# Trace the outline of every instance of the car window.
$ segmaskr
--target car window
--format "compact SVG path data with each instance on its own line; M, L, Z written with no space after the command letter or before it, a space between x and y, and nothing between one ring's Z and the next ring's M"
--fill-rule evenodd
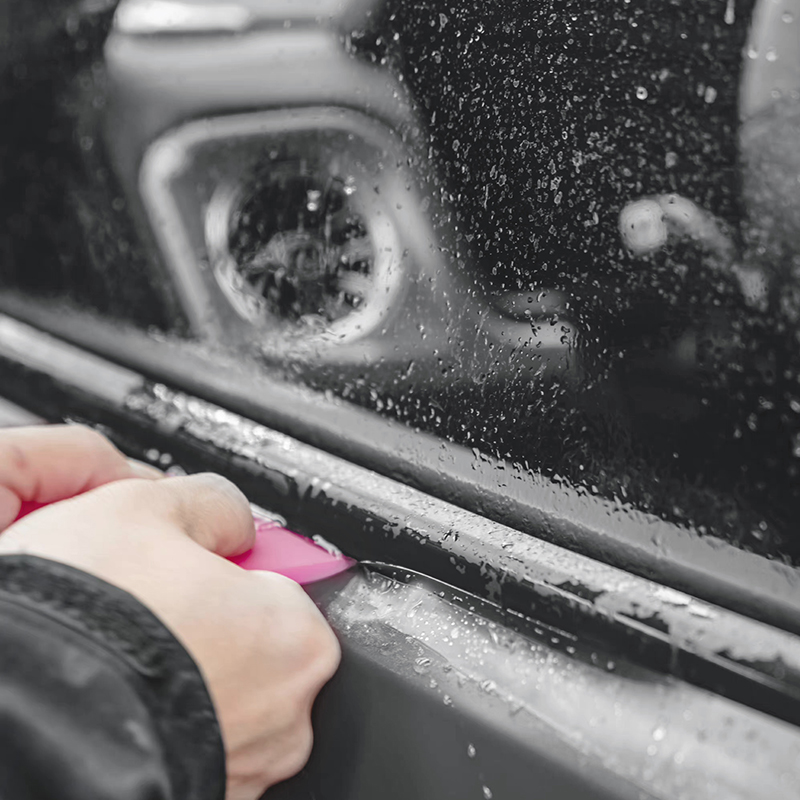
M514 470L608 501L624 513L650 515L765 556L796 563L800 556L796 527L800 457L800 252L798 246L800 63L797 0L672 0L668 2L449 2L437 0L361 3L318 17L242 4L249 11L229 20L173 15L164 37L151 18L106 7L54 20L51 35L67 55L69 69L54 75L55 56L34 43L5 66L3 104L13 124L3 135L3 282L10 288L69 298L71 303L174 336L210 341L283 381L294 382L475 451L476 464L490 458L500 487Z
M519 463L534 463L548 475L759 552L796 558L797 469L800 456L798 380L797 209L798 3L766 2L577 3L399 4L389 23L396 67L406 76L430 128L437 168L444 176L474 272L488 300L509 321L531 322L535 341L541 328L570 329L563 347L568 365L547 381L497 358L484 384L447 396L448 433Z

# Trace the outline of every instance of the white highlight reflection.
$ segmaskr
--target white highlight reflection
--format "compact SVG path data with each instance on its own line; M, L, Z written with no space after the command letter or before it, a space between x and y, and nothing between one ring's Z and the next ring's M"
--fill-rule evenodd
M253 15L250 10L240 5L231 3L207 4L188 3L177 0L124 0L117 8L114 20L114 29L121 33L135 35L166 33L229 32L240 32L247 29L253 21Z

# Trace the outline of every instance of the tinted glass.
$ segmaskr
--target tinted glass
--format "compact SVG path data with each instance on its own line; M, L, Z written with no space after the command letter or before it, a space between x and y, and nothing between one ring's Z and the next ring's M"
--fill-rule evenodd
M799 560L800 340L800 3L796 0L563 0L452 3L445 0L386 0L300 26L252 2L215 32L184 31L180 36L142 36L142 17L126 16L106 43L113 11L103 6L58 18L48 35L64 52L36 44L14 52L4 67L3 115L15 122L2 134L5 284L64 294L112 316L220 341L297 381L561 483L772 557ZM34 261L48 280L32 277Z
M465 259L487 302L516 320L529 320L535 333L568 322L567 366L544 380L499 360L468 389L449 387L397 413L446 435L604 496L760 552L795 557L800 454L799 315L798 297L800 168L796 153L800 134L800 5L792 0L675 0L671 2L395 3L387 23L387 61L406 78L429 127L435 168L445 181L446 203L463 234ZM433 427L427 419L437 403L442 410Z

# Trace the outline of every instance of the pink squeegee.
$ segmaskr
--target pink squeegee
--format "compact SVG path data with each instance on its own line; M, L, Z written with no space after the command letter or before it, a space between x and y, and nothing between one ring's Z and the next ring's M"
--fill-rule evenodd
M357 563L344 555L332 553L305 537L290 531L271 520L264 520L254 516L256 535L254 548L241 555L228 559L246 570L265 570L279 573L303 585L309 584L336 575Z
M291 579L302 585L306 585L336 575L354 565L355 561L338 553L330 552L309 539L286 529L273 520L265 519L254 513L254 521L256 533L254 548L238 556L230 557L230 561L247 570L261 570L275 572ZM43 504L23 502L17 520L40 508Z

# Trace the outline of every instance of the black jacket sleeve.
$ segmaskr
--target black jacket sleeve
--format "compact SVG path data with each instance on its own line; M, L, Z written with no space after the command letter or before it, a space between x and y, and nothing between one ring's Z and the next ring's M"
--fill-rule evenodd
M92 576L62 564L30 556L0 556L0 798L26 800L220 800L224 797L225 777L224 751L213 706L197 665L165 626L131 595Z

